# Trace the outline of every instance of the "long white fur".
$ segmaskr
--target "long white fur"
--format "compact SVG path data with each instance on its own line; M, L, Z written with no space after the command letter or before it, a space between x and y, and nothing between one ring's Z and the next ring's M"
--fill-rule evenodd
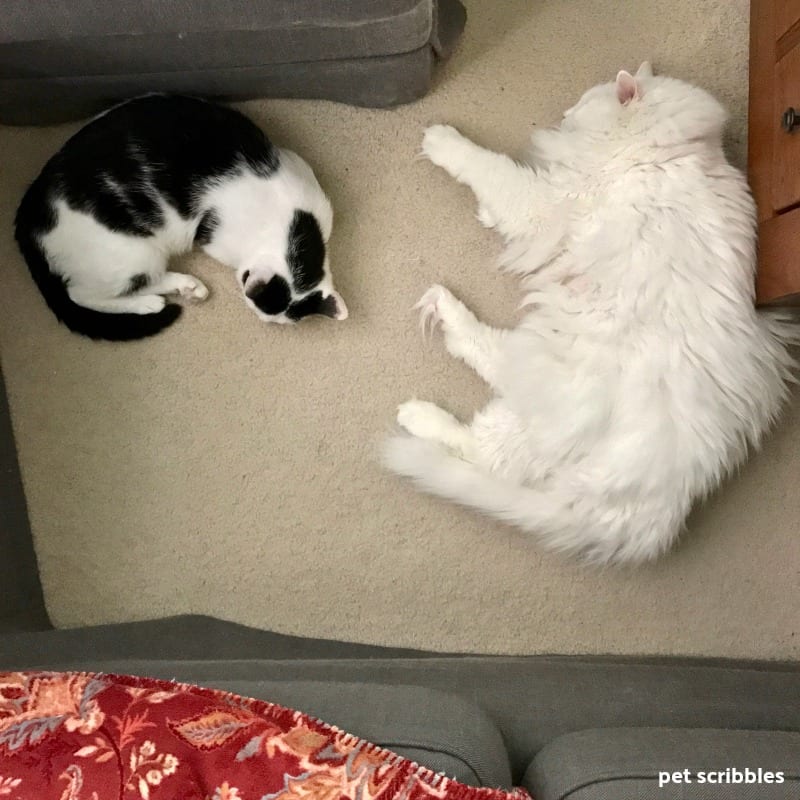
M654 75L647 63L633 76L621 71L616 81L590 89L555 128L535 132L526 164L478 147L449 126L436 125L425 132L423 154L475 192L480 222L497 230L507 242L502 266L521 276L527 314L515 330L499 330L483 324L442 286L432 286L419 303L423 326L440 324L448 351L471 366L492 386L496 397L466 426L434 404L413 400L400 406L397 419L410 435L396 435L385 444L384 461L391 470L413 479L423 490L480 510L535 534L544 545L598 563L643 562L657 557L674 543L694 502L708 493L758 445L786 400L794 366L786 345L798 339L796 328L779 318L758 313L754 307L755 209L744 176L725 161L721 139L727 114L707 92L674 79Z

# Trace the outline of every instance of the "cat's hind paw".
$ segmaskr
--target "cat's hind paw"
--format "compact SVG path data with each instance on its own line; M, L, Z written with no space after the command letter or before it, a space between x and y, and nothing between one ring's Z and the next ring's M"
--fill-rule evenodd
M163 310L166 304L165 298L159 295L142 295L133 299L133 303L130 312L144 315L158 313Z
M430 440L439 440L442 430L447 428L451 421L451 415L433 403L416 399L412 399L403 403L398 406L397 419L398 424L411 435Z
M474 461L476 457L476 447L474 438L468 428L461 424L453 415L431 402L414 399L403 403L398 407L397 418L398 424L414 437L443 445L455 455L469 461Z

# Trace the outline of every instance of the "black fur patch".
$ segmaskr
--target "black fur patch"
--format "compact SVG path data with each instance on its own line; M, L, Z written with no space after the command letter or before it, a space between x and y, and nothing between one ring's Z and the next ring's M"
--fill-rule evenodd
M325 244L319 225L315 217L306 211L296 210L289 230L287 259L291 272L294 286L298 292L306 292L314 288L322 279L324 275Z
M285 311L289 306L291 295L288 284L282 277L275 275L267 284L259 283L247 290L247 295L260 310L266 314L275 315Z
M165 201L187 220L201 213L197 200L207 184L245 167L266 178L279 169L279 153L260 128L238 111L190 97L170 95L148 95L119 105L92 120L68 140L48 162L23 197L15 218L15 236L32 276L53 313L73 331L92 337L120 341L153 335L177 319L182 307L170 304L157 314L110 314L91 311L75 304L68 296L66 281L53 271L40 245L42 235L52 230L57 222L56 199L63 198L71 207L91 215L111 230L138 236L150 236L165 223L160 201ZM284 293L289 304L288 285L283 293L271 289L273 300ZM131 291L141 287L136 277L131 283ZM204 217L206 231L211 220Z
M194 243L201 246L209 244L212 240L214 232L220 223L219 217L214 209L209 209L202 216L195 232Z
M299 301L291 304L285 315L295 321L311 315L324 315L330 317L335 317L338 310L336 301L333 296L323 297L322 293L317 291L310 294L303 298Z
M38 179L40 201L51 203L57 197L64 197L70 206L90 214L112 230L139 236L149 236L165 222L158 201L162 197L186 219L198 213L197 199L206 184L245 165L261 176L270 176L279 166L278 152L258 126L238 111L194 98L174 95L148 95L119 105L93 120L76 133L46 165ZM44 212L29 206L28 213L18 217L17 225L34 224L33 233L45 232L40 220Z
M51 189L48 180L41 174L31 184L27 190L17 210L15 221L15 235L19 242L21 236L41 236L51 231L57 223L57 212L51 201Z
M125 294L135 294L149 285L149 277L143 273L132 276Z

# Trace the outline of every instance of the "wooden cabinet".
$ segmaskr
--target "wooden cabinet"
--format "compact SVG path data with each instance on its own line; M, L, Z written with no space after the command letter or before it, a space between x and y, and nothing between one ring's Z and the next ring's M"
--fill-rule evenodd
M800 0L751 0L751 12L748 159L749 178L758 208L759 244L759 260L757 278L757 300L759 304L800 305Z

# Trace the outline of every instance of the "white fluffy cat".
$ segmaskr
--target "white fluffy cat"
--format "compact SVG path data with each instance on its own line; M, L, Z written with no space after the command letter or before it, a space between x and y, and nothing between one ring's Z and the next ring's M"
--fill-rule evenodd
M547 546L598 563L642 562L657 557L674 543L694 502L712 490L760 441L787 397L793 363L785 345L797 336L789 324L754 309L755 209L743 175L725 161L721 140L726 113L707 92L669 77L654 76L646 62L634 76L620 71L616 81L590 88L555 128L534 132L529 164L478 147L449 126L437 125L425 131L424 155L475 192L480 222L499 231L508 244L502 264L522 277L526 315L517 329L501 331L482 323L444 287L433 285L419 301L423 324L441 325L448 351L471 366L493 389L496 397L466 425L432 403L413 400L399 406L398 422L410 434L390 438L383 453L386 465L430 492L482 511L534 534Z

